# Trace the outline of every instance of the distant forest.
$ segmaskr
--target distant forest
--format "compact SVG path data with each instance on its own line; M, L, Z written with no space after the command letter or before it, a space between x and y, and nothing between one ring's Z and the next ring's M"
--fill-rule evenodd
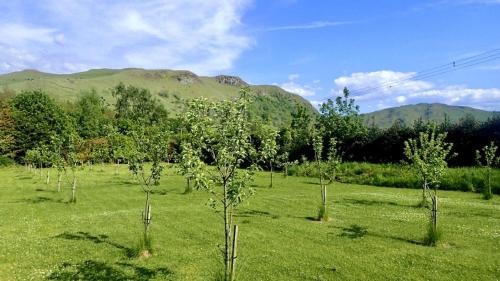
M43 91L29 91L0 99L0 155L2 164L13 161L24 163L27 151L42 148L50 150L55 145L78 139L79 156L81 161L110 162L117 160L126 161L126 153L118 154L116 146L122 147L135 124L154 124L168 131L169 155L164 156L167 161L174 161L182 143L185 130L181 113L173 116L145 89L119 84L112 91L117 103L109 107L101 96L94 91L84 94L74 103L61 105ZM312 160L314 156L311 139L314 131L322 131L325 157L329 148L330 139L335 138L344 161L359 161L377 163L398 163L405 160L403 150L405 140L417 137L429 124L419 119L409 126L397 121L391 126L385 129L365 125L359 113L359 108L349 94L348 90L344 88L344 95L334 100L329 100L321 106L318 114L300 105L296 106L289 124L284 124L277 128L272 121L262 115L253 114L253 144L258 147L261 143L263 132L271 128L277 132L278 158L281 162L301 161L305 159ZM469 166L476 165L475 152L492 141L500 146L500 118L494 117L480 123L471 115L467 115L456 123L452 123L447 120L438 125L438 131L447 133L446 141L454 144L451 152L456 155L449 160L450 166Z

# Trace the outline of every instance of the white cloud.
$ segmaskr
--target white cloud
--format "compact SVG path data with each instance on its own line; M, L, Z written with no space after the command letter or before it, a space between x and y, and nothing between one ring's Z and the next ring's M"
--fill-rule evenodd
M290 30L311 29L324 28L328 27L332 27L351 24L351 22L343 21L315 21L317 22L313 22L304 24L290 25L271 27L266 29L266 31L275 31Z
M332 95L339 95L344 87L347 86L353 96L359 104L362 112L407 104L424 103L440 103L469 106L491 110L498 110L500 107L500 88L491 88L487 89L479 88L470 88L464 85L451 85L446 87L435 85L427 81L417 80L411 78L416 74L412 72L398 72L389 70L354 73L348 76L339 77L334 80L335 86L332 90Z
M285 90L289 92L297 94L303 97L310 97L316 95L316 90L317 90L321 89L319 87L311 86L307 84L303 85L296 82L297 80L300 76L299 74L290 74L288 77L288 81L281 84L274 84L279 86Z
M193 0L189 1L179 0L163 1L157 0L141 1L129 0L123 1L71 0L41 0L32 4L28 10L26 5L13 3L5 6L1 14L23 15L0 19L0 46L4 49L14 49L30 54L39 59L32 62L20 61L14 56L1 56L2 61L14 66L25 66L33 68L51 67L42 71L67 72L83 66L96 67L102 65L115 68L130 67L188 69L200 74L212 74L232 68L234 63L244 51L251 47L253 41L243 30L241 19L248 8L251 0ZM44 21L37 20L43 16Z
M22 24L12 23L5 23L0 25L0 44L22 45L29 42L42 43L52 43L56 42L59 37L63 35L56 33L57 29L34 27Z

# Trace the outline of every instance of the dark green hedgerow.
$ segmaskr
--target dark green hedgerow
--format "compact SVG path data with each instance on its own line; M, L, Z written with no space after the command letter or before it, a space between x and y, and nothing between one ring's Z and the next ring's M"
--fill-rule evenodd
M342 163L336 176L336 181L346 183L404 188L421 188L421 184L413 171L408 166L395 164L375 164L367 163L350 162L346 163ZM442 190L450 190L480 192L485 188L486 178L486 174L485 170L479 167L465 167L463 168L448 168L439 187ZM288 170L289 175L317 177L317 169L311 162L306 162L290 167ZM496 194L500 194L500 169L494 169L492 172L492 192Z

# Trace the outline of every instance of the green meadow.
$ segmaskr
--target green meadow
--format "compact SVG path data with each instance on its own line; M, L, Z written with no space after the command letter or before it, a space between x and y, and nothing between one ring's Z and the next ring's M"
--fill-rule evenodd
M436 247L423 246L423 240L429 220L429 210L417 207L422 190L335 183L328 186L330 222L315 221L320 200L320 189L316 178L275 175L274 188L269 188L269 172L259 172L254 181L255 195L241 205L234 220L240 229L238 243L237 280L498 280L500 276L500 200L497 195L490 201L482 200L479 193L454 191L438 191L440 212L437 218L443 236ZM186 181L169 167L152 197L152 219L151 232L154 243L153 255L148 258L131 258L129 253L142 235L141 213L146 196L123 164L119 169L119 175L114 174L115 167L108 165L78 171L77 204L70 204L70 177L63 177L62 192L57 192L56 170L51 170L51 183L45 184L45 170L39 175L14 166L0 169L0 280L213 280L222 267L219 247L223 241L223 222L221 216L207 205L209 197L203 190L184 195Z

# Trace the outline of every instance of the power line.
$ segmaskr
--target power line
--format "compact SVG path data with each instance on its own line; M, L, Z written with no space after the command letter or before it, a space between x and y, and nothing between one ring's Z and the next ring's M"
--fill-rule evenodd
M434 67L429 68L415 73L407 77L391 81L387 81L379 85L375 86L369 86L356 89L352 89L351 92L355 94L357 93L370 92L387 87L391 88L399 85L407 81L412 80L420 79L429 78L451 72L470 67L480 64L492 61L500 58L500 48L497 48L472 56L466 58L458 59L448 63Z

